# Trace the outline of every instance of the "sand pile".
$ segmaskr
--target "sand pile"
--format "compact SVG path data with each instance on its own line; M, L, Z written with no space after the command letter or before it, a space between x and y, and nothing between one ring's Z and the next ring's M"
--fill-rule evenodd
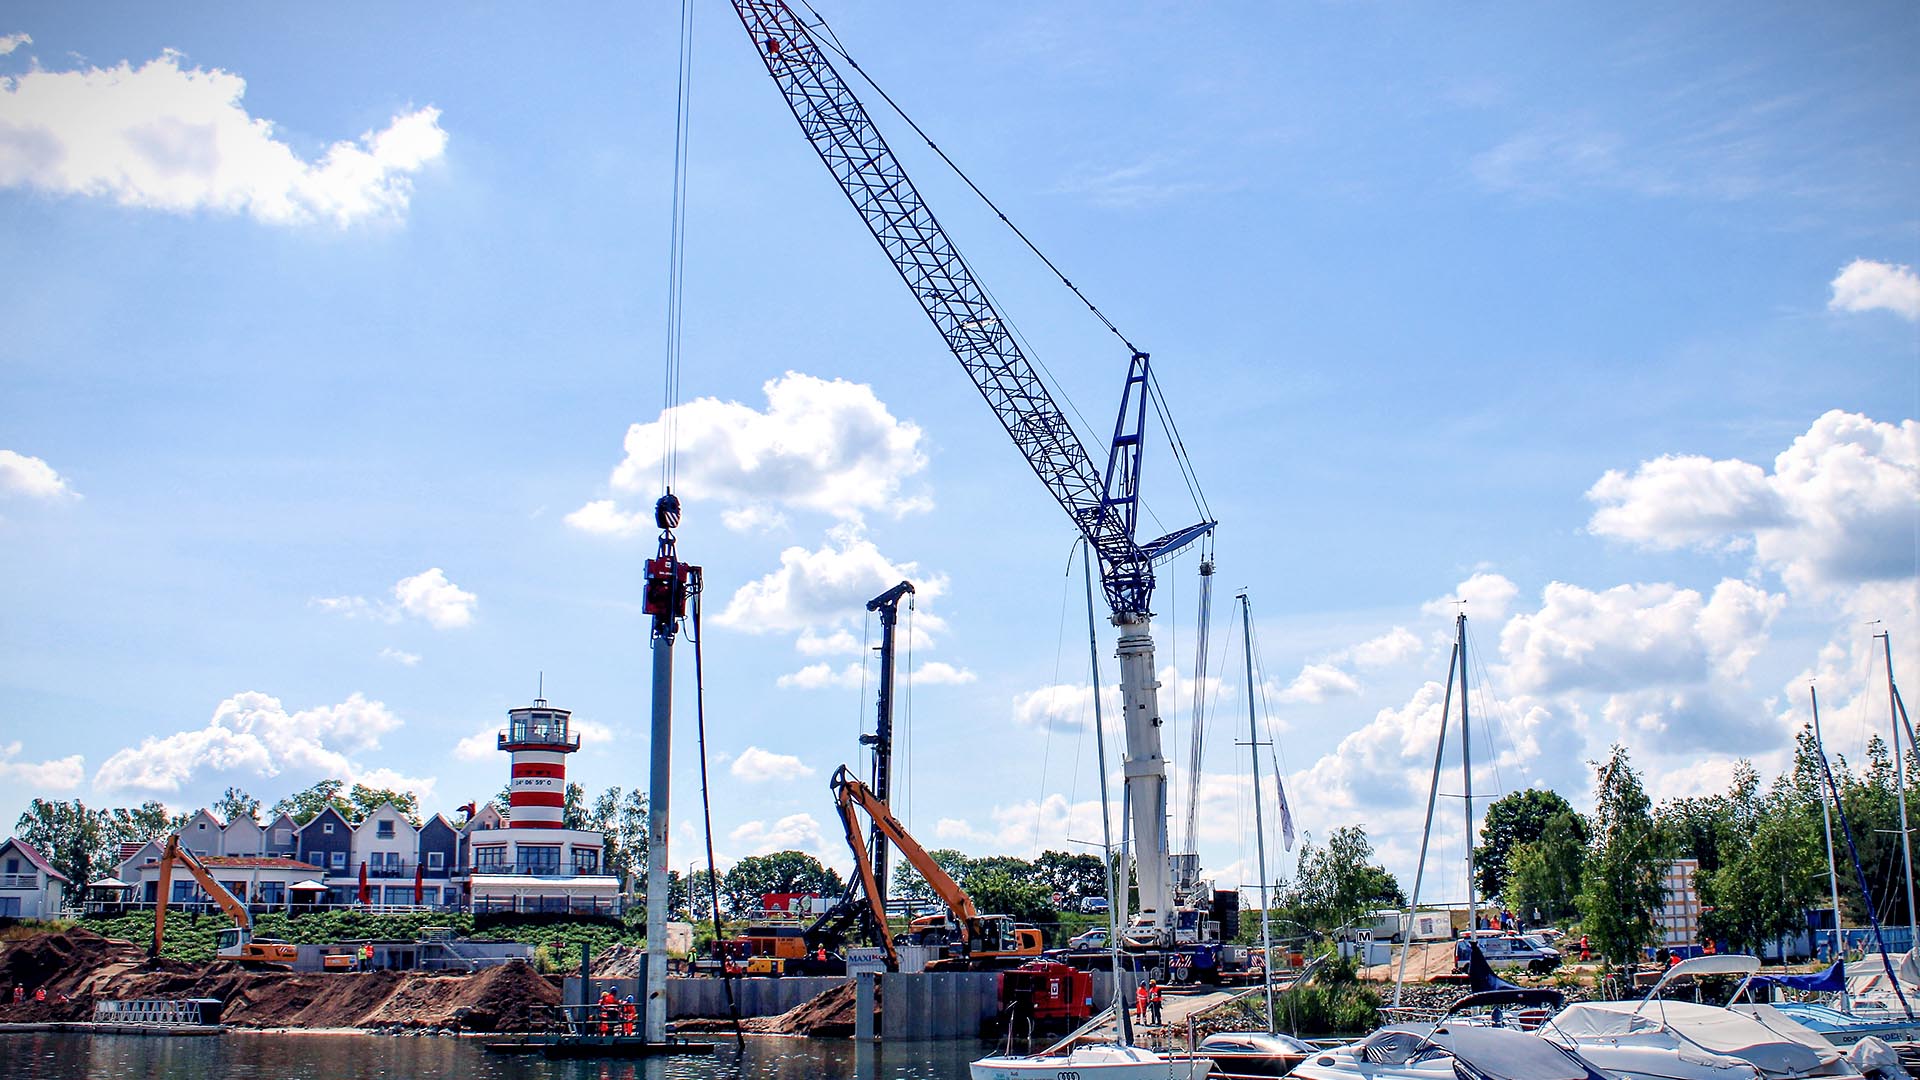
M464 1028L470 1030L524 1030L534 1026L540 1006L560 1003L560 987L524 963L511 963L468 974L387 971L295 974L288 971L249 969L228 960L200 966L166 959L145 960L139 947L78 929L18 941L0 954L0 1021L91 1020L95 1000L214 998L224 1002L222 1021L239 1026L304 1028L414 1026ZM27 1001L11 1004L11 988L17 984L26 988ZM32 1001L33 990L45 987L47 1002Z
M615 944L594 955L591 962L591 975L595 978L636 978L640 976L646 951L643 945Z
M855 983L848 981L826 991L777 1016L744 1018L740 1025L742 1030L753 1033L829 1037L848 1037L854 1033L857 997ZM682 1032L732 1032L732 1019L700 1018L675 1021L674 1028ZM880 1006L879 995L876 991L876 1017Z

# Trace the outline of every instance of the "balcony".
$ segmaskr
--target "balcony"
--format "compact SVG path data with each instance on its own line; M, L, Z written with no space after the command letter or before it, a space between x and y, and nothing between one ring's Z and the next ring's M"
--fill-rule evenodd
M40 881L37 874L0 874L0 890L34 890L40 888Z

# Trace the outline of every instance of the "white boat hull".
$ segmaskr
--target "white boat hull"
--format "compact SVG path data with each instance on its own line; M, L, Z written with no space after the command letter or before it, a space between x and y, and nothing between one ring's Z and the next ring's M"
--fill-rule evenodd
M1146 1048L1109 1045L1077 1047L1067 1054L1040 1056L994 1056L970 1063L970 1080L1202 1080L1212 1069L1212 1061L1206 1058L1185 1058L1172 1060Z

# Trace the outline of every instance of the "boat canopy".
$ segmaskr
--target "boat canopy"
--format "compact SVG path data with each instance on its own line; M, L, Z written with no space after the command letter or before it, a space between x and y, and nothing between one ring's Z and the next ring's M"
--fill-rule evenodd
M1565 995L1559 991L1545 988L1534 989L1516 988L1471 993L1455 1002L1449 1011L1449 1015L1475 1008L1501 1008L1513 1006L1538 1007L1557 1009L1565 1005Z
M1590 1040L1667 1038L1714 1053L1749 1061L1770 1075L1804 1075L1840 1057L1829 1045L1824 1052L1768 1027L1753 1017L1718 1007L1679 1001L1659 1001L1651 1004L1630 1002L1588 1002L1569 1005L1545 1025L1542 1031L1577 1043Z
M1433 1045L1443 1049L1472 1071L1457 1074L1485 1077L1489 1080L1590 1080L1602 1076L1574 1054L1532 1034L1509 1029L1470 1024L1451 1024L1437 1027L1430 1039Z
M1845 960L1837 960L1823 972L1799 975L1756 975L1750 982L1756 987L1778 987L1782 989L1815 992L1837 992L1846 988Z

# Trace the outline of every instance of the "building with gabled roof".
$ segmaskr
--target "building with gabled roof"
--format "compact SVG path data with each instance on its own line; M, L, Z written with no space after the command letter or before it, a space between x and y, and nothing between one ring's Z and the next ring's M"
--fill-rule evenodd
M66 893L74 884L59 871L31 844L16 837L10 837L0 844L0 917L47 919L55 917L64 910Z

